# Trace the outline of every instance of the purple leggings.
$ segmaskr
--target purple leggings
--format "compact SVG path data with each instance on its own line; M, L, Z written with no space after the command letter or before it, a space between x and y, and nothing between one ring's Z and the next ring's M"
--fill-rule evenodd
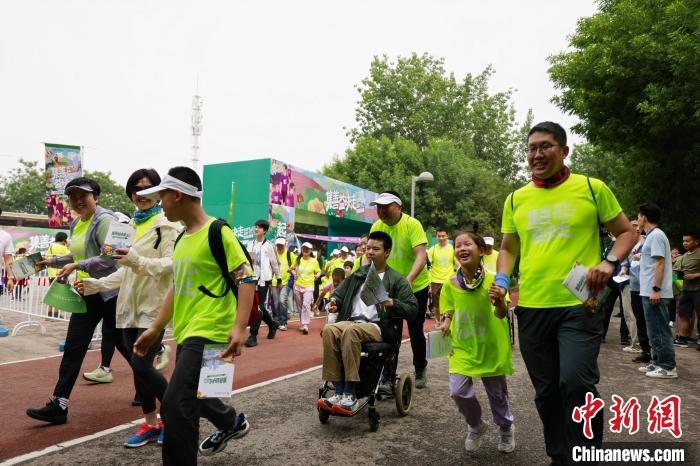
M450 395L455 402L460 412L464 417L468 425L475 428L480 425L482 418L482 409L476 397L476 393L473 387L473 382L472 378L460 374L450 373ZM482 379L490 404L491 410L495 424L504 429L508 428L512 425L514 418L509 407L507 387L505 376L496 376L494 377L483 377Z

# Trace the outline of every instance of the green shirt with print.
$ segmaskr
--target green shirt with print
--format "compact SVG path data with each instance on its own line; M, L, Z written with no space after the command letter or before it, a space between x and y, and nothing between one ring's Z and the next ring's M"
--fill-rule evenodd
M390 226L380 220L374 223L370 231L382 231L386 233L391 237L393 245L390 255L386 263L405 277L410 273L416 258L413 248L420 245L426 245L428 241L424 230L420 221L402 212L400 220L395 225ZM424 289L430 284L430 278L426 265L421 271L412 282L412 289L414 293Z
M230 332L235 322L237 311L237 300L231 291L221 298L211 298L197 289L201 284L215 295L220 295L226 287L226 282L211 252L208 239L209 228L214 220L213 217L203 228L191 234L185 233L180 239L173 253L173 275L174 297L173 334L175 341L179 344L191 337L202 337L218 343L226 343ZM247 261L245 254L231 229L224 227L221 231L229 271L234 271ZM249 263L245 271L245 276L250 278L254 275Z
M599 264L601 257L598 218L604 223L616 218L622 210L614 195L605 183L597 179L589 178L595 197L594 201L586 176L572 174L565 182L553 188L539 188L530 183L512 193L513 208L511 208L511 196L507 197L503 207L502 234L517 234L520 240L520 272L519 305L524 307L539 308L567 307L582 304L564 287L563 282L577 261L589 268Z
M491 377L513 374L512 355L508 323L506 318L501 319L495 316L493 307L488 296L488 290L496 275L487 272L480 287L472 291L462 289L450 279L443 285L440 296L441 313L454 312L450 325L450 335L452 351L449 357L449 372L470 377Z

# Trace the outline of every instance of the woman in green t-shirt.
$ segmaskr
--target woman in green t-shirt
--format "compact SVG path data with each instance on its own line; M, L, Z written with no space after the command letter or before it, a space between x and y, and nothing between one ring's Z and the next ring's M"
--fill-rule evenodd
M506 376L513 373L512 360L508 323L504 318L507 312L505 299L501 298L493 282L495 276L483 268L483 258L486 246L482 237L473 232L459 232L454 239L455 256L460 265L457 273L444 283L440 297L443 320L440 328L444 336L450 334L452 350L449 356L450 394L466 421L468 431L464 446L467 451L476 451L479 447L488 425L482 420L482 411L473 386L473 377L481 378L488 396L494 421L500 428L498 450L507 453L513 452L515 446L512 414L509 406Z

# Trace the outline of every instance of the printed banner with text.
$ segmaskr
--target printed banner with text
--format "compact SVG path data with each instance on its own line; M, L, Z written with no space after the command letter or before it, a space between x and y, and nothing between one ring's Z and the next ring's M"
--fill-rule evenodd
M68 225L73 217L68 200L64 193L65 186L71 179L82 176L82 151L80 146L74 146L46 143L45 148L45 177L47 193L47 208L49 220L49 226L56 227Z

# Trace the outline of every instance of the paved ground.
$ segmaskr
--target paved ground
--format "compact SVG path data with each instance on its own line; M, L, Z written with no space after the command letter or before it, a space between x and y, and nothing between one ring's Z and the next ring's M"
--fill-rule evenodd
M466 454L463 449L465 426L447 392L447 365L445 359L431 361L429 368L430 383L428 389L416 392L413 411L405 418L398 417L392 400L382 401L378 408L382 417L379 432L371 433L368 428L366 412L353 419L332 418L327 425L320 425L314 405L321 371L316 371L233 396L232 403L249 416L252 426L250 434L243 439L232 442L224 453L211 457L200 457L200 464L267 464L276 463L312 465L319 464L497 464L501 465L546 464L540 423L532 401L533 391L517 348L514 354L516 373L508 379L511 402L516 421L517 450L508 456L496 451L496 429L492 423L488 437L477 454ZM696 447L700 430L694 420L700 413L700 396L695 388L700 377L699 353L694 347L677 350L680 379L673 381L652 380L639 373L629 354L620 350L617 326L620 319L613 319L607 343L603 345L600 358L602 378L599 388L607 408L613 393L626 398L636 395L642 404L641 422L642 431L635 435L606 433L606 441L669 442L675 441L669 433L651 435L647 432L645 411L651 396L681 395L683 440ZM159 464L161 451L154 444L135 450L126 450L121 445L129 431L121 431L35 459L26 464ZM408 370L410 346L403 345L400 370ZM249 351L250 358L239 366L261 364L254 351ZM32 431L37 439L58 427L37 428ZM202 421L200 434L203 438L213 427L206 421ZM114 406L102 406L98 415L111 415ZM478 383L477 390L481 400L485 400L483 389ZM130 390L125 390L122 403L131 396ZM488 407L484 406L486 420L491 423ZM71 424L81 422L76 417Z

